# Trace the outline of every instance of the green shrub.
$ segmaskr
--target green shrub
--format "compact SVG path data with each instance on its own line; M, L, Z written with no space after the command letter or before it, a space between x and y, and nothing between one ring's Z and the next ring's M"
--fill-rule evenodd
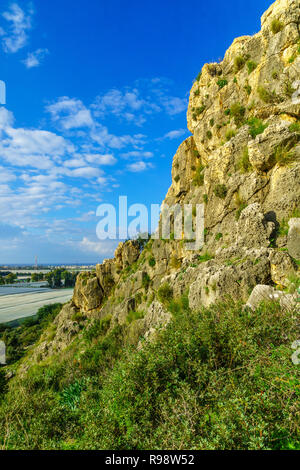
M170 262L170 266L175 269L179 269L181 266L181 260L176 257L178 256L173 255L171 258Z
M250 74L256 69L258 64L256 62L249 60L246 64L248 69L248 73Z
M109 315L100 320L96 320L92 323L84 330L84 334L83 335L86 340L91 342L92 340L100 337L105 335L110 327L111 321L111 315Z
M200 91L198 88L196 91L195 89L194 96L199 96L200 95Z
M223 184L218 184L214 189L214 193L218 198L225 199L226 195L227 195L228 191L227 187Z
M143 273L142 278L142 287L147 291L150 285L151 281L151 280L148 274L147 273Z
M210 260L214 259L214 256L211 254L207 252L206 252L203 254L198 256L198 262L201 263L206 262Z
M231 116L235 119L234 120L236 125L239 126L243 123L246 110L245 107L241 106L240 103L235 103L231 106L230 111Z
M203 201L206 205L208 202L208 196L209 195L205 194L203 196Z
M173 290L168 283L163 283L158 290L158 297L161 302L164 303L170 302L173 298Z
M279 99L275 92L274 91L270 91L265 88L261 86L259 86L257 90L260 98L263 102L270 104L277 102Z
M199 186L203 186L204 182L204 171L203 173L204 168L202 164L199 164L196 169L195 176L194 174L193 181L194 185Z
M258 135L263 133L266 128L268 127L268 123L265 123L261 120L257 118L253 117L253 118L248 119L247 123L249 126L249 134L254 138Z
M252 91L252 87L248 84L247 83L244 87L245 90L248 95L250 96Z
M236 133L233 129L229 129L229 131L228 129L225 135L227 141L230 141L234 136L235 138Z
M79 405L82 392L86 389L87 385L87 381L85 379L75 380L76 381L70 385L63 390L60 395L60 402L63 408L68 408L74 411L78 408Z
M177 174L174 179L176 183L179 182L180 178L179 174L178 176Z
M221 233L217 233L215 237L216 241L218 241L223 238L223 234Z
M156 261L154 257L153 256L149 258L148 262L150 267L154 267L156 265Z
M249 159L249 152L248 147L245 147L240 158L238 162L238 166L241 172L243 173L247 173L253 170Z
M285 166L290 164L298 160L300 158L299 157L296 152L290 149L289 150L289 146L281 145L276 148L276 149L274 153L274 157L276 162L279 166Z
M277 19L273 19L271 23L271 30L273 34L276 34L282 31L284 27L283 23L279 20Z
M209 131L211 130L207 131L206 136L207 134L207 137L209 140L212 139L213 135L211 131Z
M235 72L237 72L241 70L244 66L246 61L244 57L240 55L239 55L235 57L234 62L234 66Z
M128 315L127 314L127 319L126 319L128 324L130 324L135 321L144 317L145 316L145 312L141 311L130 311Z
M291 344L298 339L295 312L283 309L276 303L261 304L254 312L230 301L194 311L189 310L187 295L181 299L170 302L168 306L173 315L172 321L163 329L158 332L155 341L145 342L142 349L127 348L122 341L124 330L120 327L102 341L92 346L79 360L60 354L60 363L31 367L27 374L15 381L0 405L0 441L2 449L37 450L58 449L79 450L140 450L144 449L253 450L299 449L300 432L297 412L299 400L299 369L291 360Z
M196 78L195 81L199 82L202 75L202 71L200 72L199 73Z
M291 125L290 126L289 128L290 132L300 132L300 121L296 122Z
M225 79L219 79L217 83L220 89L224 88L227 84L228 86L228 81Z

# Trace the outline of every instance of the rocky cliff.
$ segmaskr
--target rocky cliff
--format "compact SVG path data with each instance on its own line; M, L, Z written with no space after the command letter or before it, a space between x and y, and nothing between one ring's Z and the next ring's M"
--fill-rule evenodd
M236 39L226 53L223 62L206 64L192 86L187 114L187 123L192 135L182 143L173 159L172 172L172 183L165 200L166 204L205 204L205 244L200 252L187 251L185 241L169 240L149 240L144 247L137 241L122 242L115 252L115 258L97 266L96 271L79 275L72 301L64 307L56 319L51 334L45 334L39 344L31 353L36 362L63 350L97 319L110 318L111 329L115 324L127 325L126 333L129 343L138 344L141 337L151 338L158 327L162 327L172 318L166 306L169 300L188 293L190 307L195 310L228 297L246 303L252 293L250 305L253 309L264 295L270 298L280 298L292 303L296 300L295 291L299 284L300 234L300 101L299 93L300 81L300 0L277 0L262 17L261 31L253 36L244 36Z

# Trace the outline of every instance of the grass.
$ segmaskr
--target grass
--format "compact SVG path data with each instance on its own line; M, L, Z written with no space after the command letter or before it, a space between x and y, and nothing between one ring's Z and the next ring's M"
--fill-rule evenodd
M202 75L202 71L200 72L199 73L196 78L195 81L199 82Z
M276 162L279 166L286 166L298 160L299 158L295 151L291 150L288 146L283 145L279 145L276 149L274 153L274 158Z
M204 185L204 166L201 164L199 164L196 169L195 174L193 178L193 182L195 186L199 186L199 187Z
M157 295L158 295L158 299L164 304L171 301L173 298L173 290L169 284L167 283L163 283L158 290Z
M220 89L224 88L227 84L228 86L228 81L225 79L219 79L217 83Z
M128 324L129 324L135 321L144 317L145 316L145 312L141 311L130 311L128 315L127 316L126 320Z
M228 129L230 130L227 130L225 136L227 141L229 141L234 137L236 136L236 132L232 129Z
M247 64L248 73L250 74L256 69L258 64L256 62L249 60L248 62L247 60L246 66Z
M247 124L249 125L249 134L254 138L258 135L263 133L268 126L268 123L265 123L260 119L254 117L247 120Z
M0 368L0 444L3 449L68 450L140 450L144 449L251 450L299 449L300 432L297 412L299 400L299 380L298 367L291 362L291 344L298 339L294 312L284 311L275 303L262 304L252 313L233 302L222 303L194 311L189 310L187 295L177 300L171 300L168 305L174 319L157 334L155 341L145 342L143 348L138 351L124 342L126 328L133 328L133 324L116 328L86 344L84 353L76 355L82 347L65 352L50 362L33 367L22 377L14 379L9 389Z
M249 152L248 147L245 147L238 162L238 166L239 168L242 173L247 173L251 171L252 171L252 166L249 159Z
M281 21L277 19L273 19L271 23L270 29L273 34L276 34L282 31L284 27L283 23Z
M214 256L208 252L206 252L203 254L198 256L198 262L201 263L206 262L210 260L214 259Z
M259 86L257 90L259 96L262 101L269 104L272 104L278 101L279 98L278 97L274 91L270 91L265 88L266 87Z
M148 263L150 267L154 267L156 265L156 261L154 257L152 256L151 256L148 261Z
M230 114L234 119L235 124L239 127L239 126L243 124L244 120L245 113L246 111L245 107L241 106L240 103L235 103L231 106L230 110Z
M225 199L227 195L228 191L227 187L223 184L218 184L214 189L214 193L216 196L217 197L221 199Z
M235 72L237 72L241 70L244 66L246 62L246 61L244 57L240 55L239 55L235 57L234 62L234 68Z
M236 193L236 200L237 208L236 212L235 217L237 221L239 220L242 212L247 206L248 204L240 197L239 193Z
M289 128L290 132L300 132L300 121L296 122L292 124L291 124Z

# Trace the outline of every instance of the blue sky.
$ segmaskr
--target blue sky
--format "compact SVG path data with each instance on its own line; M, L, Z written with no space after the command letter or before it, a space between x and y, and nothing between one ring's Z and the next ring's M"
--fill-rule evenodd
M129 203L161 204L171 182L171 165L173 156L180 143L189 135L186 124L186 112L189 93L193 80L204 64L222 58L235 37L260 31L260 16L271 5L271 0L234 0L207 2L199 0L87 0L42 0L9 2L0 1L0 44L1 66L0 79L6 83L7 91L6 106L0 106L0 263L33 263L36 254L40 263L94 263L112 255L117 242L96 240L97 218L94 213L101 202L117 205L119 195L127 195Z

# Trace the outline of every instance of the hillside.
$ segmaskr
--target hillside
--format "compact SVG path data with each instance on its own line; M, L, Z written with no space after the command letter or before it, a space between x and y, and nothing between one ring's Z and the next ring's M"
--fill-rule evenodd
M262 17L261 31L253 36L244 36L234 40L221 62L204 65L192 87L187 114L187 123L192 135L181 144L173 160L172 183L164 202L168 206L192 204L194 220L196 204L205 204L205 243L200 251L189 250L185 240L175 240L174 230L170 239L130 240L118 246L114 258L98 265L95 272L83 273L78 276L72 301L66 304L17 364L7 366L0 382L0 446L6 449L16 448L177 449L270 449L299 447L299 367L291 361L292 343L299 338L299 309L297 289L300 285L300 5L298 0L277 0Z

